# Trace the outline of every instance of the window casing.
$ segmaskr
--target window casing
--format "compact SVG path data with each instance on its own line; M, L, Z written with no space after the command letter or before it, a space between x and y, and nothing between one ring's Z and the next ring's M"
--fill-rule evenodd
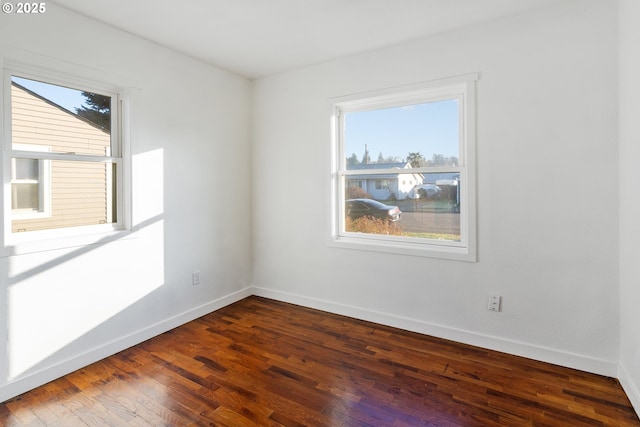
M4 104L2 157L4 186L3 203L4 246L30 241L117 231L124 228L124 163L121 133L121 95L115 88L53 77L49 74L36 72L30 68L5 68L2 94ZM60 98L81 94L100 98L107 104L101 115L108 118L101 123L89 116L82 116L72 108L58 104Z
M476 261L475 130L475 85L478 75L472 74L438 81L333 100L333 148L331 245L339 247L469 261ZM346 207L346 200L358 197L370 197L390 206L398 206L403 211L400 220L371 228L353 225L354 219ZM441 132L447 136L449 154L438 152L439 141L422 143L427 137L420 133L422 127L438 127L439 121L449 127ZM368 148L373 147L381 151L377 162L370 162L377 152L369 153ZM425 111L412 116L408 113L406 119L402 111ZM448 111L449 118L439 119L440 111ZM361 157L354 151L358 148L365 152ZM367 146L374 138L380 141ZM432 122L437 125L422 126ZM353 192L355 185L360 190Z

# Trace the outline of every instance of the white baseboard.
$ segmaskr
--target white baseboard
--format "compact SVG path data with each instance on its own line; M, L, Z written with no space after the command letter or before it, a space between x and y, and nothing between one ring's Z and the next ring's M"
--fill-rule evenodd
M636 413L640 416L640 391L637 386L633 381L623 366L619 364L618 369L618 373L617 377L621 385L632 405Z
M529 344L476 333L404 317L324 300L258 287L249 287L212 301L100 346L50 367L10 382L0 387L0 403L62 376L193 320L247 297L255 295L381 324L511 354L607 376L618 378L637 412L640 407L640 394L622 367L616 363Z
M536 360L615 378L618 374L618 367L616 362L597 359L586 356L520 342L430 323L419 320L342 304L254 286L252 290L255 295L355 318L454 341Z
M251 288L246 288L217 299L142 329L129 334L47 368L30 374L12 381L0 387L0 403L46 383L119 352L172 329L193 320L252 295Z

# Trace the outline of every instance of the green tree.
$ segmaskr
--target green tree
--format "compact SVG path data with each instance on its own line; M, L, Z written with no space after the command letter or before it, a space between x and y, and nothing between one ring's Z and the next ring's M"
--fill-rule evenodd
M111 98L107 96L83 91L82 94L85 98L85 105L75 109L77 114L100 128L110 134L111 126Z
M419 152L410 152L407 157L407 160L413 168L417 168L426 166L426 161L423 155Z
M346 159L347 161L347 165L350 165L348 166L359 164L360 162L357 155L354 152L351 156Z

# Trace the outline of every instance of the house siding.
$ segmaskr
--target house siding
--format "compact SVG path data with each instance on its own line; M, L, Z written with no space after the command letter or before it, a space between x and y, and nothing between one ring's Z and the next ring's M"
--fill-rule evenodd
M411 169L410 163L405 162L399 163L377 163L348 165L347 170L398 169L399 174L380 174L354 175L346 179L346 187L350 187L354 186L359 187L370 194L374 199L381 200L393 200L391 199L403 200L408 197L412 197L415 188L423 183L423 175L414 173L402 173L401 170ZM385 179L388 183L387 188L377 188L376 181Z

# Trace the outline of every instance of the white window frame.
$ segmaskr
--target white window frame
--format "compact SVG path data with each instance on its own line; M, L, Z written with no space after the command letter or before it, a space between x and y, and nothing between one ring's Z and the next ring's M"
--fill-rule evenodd
M476 115L475 86L480 74L475 73L435 81L332 99L333 118L332 143L331 205L332 213L330 245L335 247L476 262L477 261L476 210ZM345 184L347 179L357 179L357 175L378 175L398 174L398 170L386 169L347 170L344 134L344 118L345 113L366 111L439 101L457 98L459 107L459 165L454 167L427 167L411 169L411 173L459 173L461 190L460 211L461 238L459 242L431 239L349 232L345 230Z
M1 162L3 170L3 185L1 189L2 211L3 219L1 223L0 237L2 241L0 256L95 243L102 241L109 235L130 230L130 193L128 186L130 175L130 150L128 146L129 125L128 120L128 92L120 86L97 82L93 80L19 63L13 63L5 61L3 65L2 83L0 87L0 93L2 100L2 127ZM96 162L116 164L116 194L115 198L117 221L112 223L60 228L46 230L12 233L12 219L26 219L11 213L11 158L22 158L42 160L49 164L51 160ZM12 144L11 76L20 77L84 91L110 96L112 100L111 111L111 156L100 156L69 153L39 152L33 149L25 150Z

